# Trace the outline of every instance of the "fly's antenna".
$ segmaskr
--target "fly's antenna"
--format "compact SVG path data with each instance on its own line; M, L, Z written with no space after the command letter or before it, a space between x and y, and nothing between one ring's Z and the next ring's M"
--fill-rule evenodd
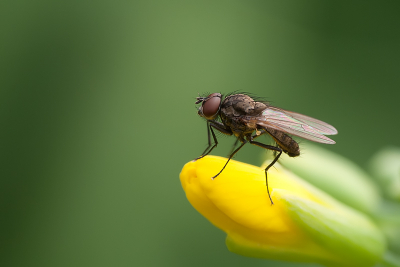
M199 93L198 92L199 97L196 97L197 102L196 100L195 104L198 104L202 102L207 98L205 97L201 97Z

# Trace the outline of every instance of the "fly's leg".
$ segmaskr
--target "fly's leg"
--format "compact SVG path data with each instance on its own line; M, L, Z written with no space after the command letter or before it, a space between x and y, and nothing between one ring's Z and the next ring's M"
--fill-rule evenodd
M265 169L266 183L268 195L270 199L271 203L272 206L273 204L273 202L269 191L268 182L268 177L267 173L270 168L275 164L281 155L282 153L282 149L278 147L273 146L264 144L254 141L253 140L253 136L250 136L249 138L249 142L254 145L258 146L265 149L272 150L278 153L275 157L274 159Z
M200 159L206 155L210 153L215 146L217 146L218 142L214 133L209 124L209 121L207 121L207 127L208 145L207 147L200 156L195 159L196 160ZM214 140L214 145L213 147L212 145L210 131L212 131L212 135ZM211 149L210 149L211 145L212 147ZM209 149L211 150L209 151L208 151ZM207 150L208 152L207 154Z
M273 156L276 157L278 153L278 151L276 150L273 151ZM276 144L275 142L276 146L277 148L278 146L277 142Z
M234 150L237 145L237 144L239 141L239 139L236 139L235 143L233 145L229 154L227 155L231 155L232 154Z
M247 141L243 139L244 140L240 140L242 143L238 148L231 153L227 161L221 170L216 175L211 178L214 179L225 169L225 168L232 157L247 143Z
M253 139L254 139L268 132L263 129L260 130L257 130L256 134L255 134L250 138Z
M218 142L215 134L213 130L213 128L227 135L232 135L232 132L230 128L225 127L225 125L219 122L213 121L207 121L208 144L208 146L204 151L199 157L194 160L196 160L200 159L207 155L217 146ZM212 136L214 141L214 145L212 145L211 136L212 134ZM211 135L210 134L211 131Z

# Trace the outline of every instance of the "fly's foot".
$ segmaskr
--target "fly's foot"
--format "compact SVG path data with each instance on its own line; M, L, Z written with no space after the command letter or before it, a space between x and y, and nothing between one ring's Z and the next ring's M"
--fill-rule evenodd
M204 157L206 155L201 155L203 156L200 156L194 159L193 161L196 161Z

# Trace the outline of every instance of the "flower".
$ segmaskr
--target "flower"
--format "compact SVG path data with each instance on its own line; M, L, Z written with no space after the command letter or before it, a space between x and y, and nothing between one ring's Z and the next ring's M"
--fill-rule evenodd
M314 262L332 266L372 266L381 259L386 247L385 240L381 232L367 216L343 204L276 164L277 168L271 168L268 172L268 180L271 196L275 204L271 205L265 184L265 176L264 169L239 162L231 160L224 171L212 181L211 177L220 171L227 159L214 156L208 156L199 160L190 162L185 165L180 175L181 184L191 205L217 227L227 233L226 244L230 251L246 256L279 260L302 262Z

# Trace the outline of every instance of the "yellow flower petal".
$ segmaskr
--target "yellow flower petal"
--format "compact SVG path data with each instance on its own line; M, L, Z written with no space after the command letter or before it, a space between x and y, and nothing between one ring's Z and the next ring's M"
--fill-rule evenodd
M268 173L269 186L274 205L271 205L267 192L264 169L232 160L221 174L213 180L211 178L220 171L227 159L208 155L206 158L186 163L179 177L190 204L217 227L228 233L227 246L232 251L247 256L296 261L307 261L327 263L343 263L342 256L348 254L331 249L342 242L339 232L334 228L346 227L354 222L361 223L367 233L372 232L371 237L367 236L364 241L378 246L376 250L372 252L367 249L353 249L359 253L364 250L373 255L366 260L373 262L383 254L384 242L379 232L371 222L358 213L346 207L322 192L281 168L276 169L272 168ZM326 222L316 222L316 227L326 227L329 231L324 232L330 244L324 246L324 240L320 240L309 226L304 226L304 221L315 221L322 209L321 217L328 218ZM335 217L343 216L344 220L330 220ZM301 210L305 210L314 214L303 214ZM346 249L351 249L360 244L355 244ZM301 205L296 206L296 198ZM330 211L325 216L324 211Z

